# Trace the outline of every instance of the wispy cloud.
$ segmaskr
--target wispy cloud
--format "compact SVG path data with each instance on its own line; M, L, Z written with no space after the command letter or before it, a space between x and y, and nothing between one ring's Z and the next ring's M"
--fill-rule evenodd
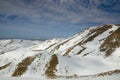
M50 28L50 26L54 27L63 26L67 27L79 25L87 25L96 24L119 23L120 21L120 17L119 19L120 13L120 0L0 0L0 23L8 24L11 23L15 23L16 25L22 23L26 23L34 25L39 25L39 28L47 27ZM43 28L46 29L48 28ZM28 24L27 26L29 26ZM36 29L38 29L37 27Z
M17 15L20 17L18 18L27 18L32 21L35 22L40 22L48 19L49 20L57 21L59 22L63 22L65 21L71 23L80 23L91 22L110 23L115 22L115 18L120 15L119 12L120 11L119 7L120 7L119 3L116 2L120 0L116 0L83 0L51 0L1 0L0 3L0 12L4 14L6 14L6 16ZM112 11L113 10L119 11L118 12L115 13L111 12L107 12L108 9ZM103 7L106 6L107 6L107 8ZM106 12L105 10L106 8ZM119 18L118 20L120 20Z

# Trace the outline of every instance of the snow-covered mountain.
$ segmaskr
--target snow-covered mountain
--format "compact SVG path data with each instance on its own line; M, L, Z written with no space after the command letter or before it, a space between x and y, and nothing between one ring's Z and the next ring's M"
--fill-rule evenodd
M15 39L4 39L6 40L2 39L4 40L0 40L0 54L3 54L7 52L21 48L26 47L32 46L38 44L42 43L44 41L34 40L29 40Z
M104 80L108 78L111 78L111 80L115 80L120 78L120 25L105 25L103 26L98 26L87 29L82 32L75 35L66 39L57 39L47 40L44 42L38 42L40 41L34 42L28 42L29 46L25 47L27 43L26 41L25 46L23 45L19 47L21 48L11 50L7 50L7 51L0 55L0 74L1 78L13 76L14 77L28 77L42 79L52 78L61 79L69 79L80 80L80 79L84 80L88 79L95 80L97 79ZM9 49L13 47L9 44L9 41L4 40L0 43L4 43L8 46L10 45ZM17 42L18 45L14 44L14 46L16 46L21 45ZM3 45L1 44L0 44L0 48ZM5 48L1 48L1 51L4 49Z

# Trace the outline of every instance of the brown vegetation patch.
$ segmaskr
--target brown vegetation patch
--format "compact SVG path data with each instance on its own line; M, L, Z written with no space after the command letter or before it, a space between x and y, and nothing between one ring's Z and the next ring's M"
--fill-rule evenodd
M16 66L18 66L14 73L13 72L12 76L16 76L17 77L22 75L27 69L27 68L37 56L36 54L36 56L32 56L28 57L23 60L21 60L23 61Z
M76 74L69 76L59 76L59 77L68 79L77 78L88 77L92 77L105 76L109 75L118 74L120 73L120 70L118 69L110 71L109 71L97 74L93 75L89 75L81 76Z
M69 51L70 53L72 49L76 46L78 45L75 45L71 47L67 49L67 50L63 56L64 56L68 55Z
M68 42L69 41L70 41L70 39L65 41L61 43L56 46L54 46L56 47L49 52L52 53L54 54L54 51L59 49L61 45L62 45ZM47 47L47 49L48 49L48 48Z
M120 70L113 70L115 71L110 71L98 74L98 76L104 76L109 75L116 74L120 73Z
M62 45L68 42L68 41L71 39L67 40L63 42L57 46L56 45L56 49L59 49L61 45Z
M117 29L117 30L113 32L110 36L109 35L100 47L100 51L104 51L105 53L105 55L106 57L112 54L113 50L114 52L116 48L119 47L120 47L120 28Z
M72 51L74 47L75 48L78 44L75 45L67 49L67 52L65 52L64 56L68 55L68 53ZM82 46L82 49L77 53L78 55L86 49L87 48Z
M78 55L83 52L86 48L87 47L82 47L84 48L77 53Z
M68 49L66 53L63 55L67 55L70 51L71 53L71 51L75 46L80 45L81 46L83 44L93 40L93 39L107 30L113 27L111 26L113 25L104 25L103 27L99 27L94 29L91 29L87 36L88 38L85 40L80 41L80 42L73 46L69 48ZM63 42L55 47L50 53L52 53L53 51L53 54L55 50L59 49L61 45L62 45L69 41L70 40L67 40ZM84 50L87 48L84 48L77 53L79 54ZM90 36L91 34L92 36ZM93 34L94 35L92 35L92 34Z
M0 70L7 68L11 63L11 62L7 63L6 65L2 66L0 66Z
M79 78L81 77L76 74L69 76L63 76L64 78L69 79L75 78Z
M55 43L51 45L44 50L46 50L50 48L51 47L57 43Z
M90 53L87 53L82 56L83 57L89 54Z
M49 65L46 71L45 70L45 75L50 78L56 78L57 76L55 75L56 67L57 63L58 65L58 58L56 54L54 54L54 56L53 54L49 63Z
M107 30L111 28L112 28L112 25L104 25L103 27L99 27L94 29L91 29L90 32L88 33L88 36L90 36L90 37L87 38L83 43L83 44L86 43L95 39L94 38L96 38L99 35L101 34ZM91 35L91 36L90 36Z
M37 52L39 52L44 50L31 50Z

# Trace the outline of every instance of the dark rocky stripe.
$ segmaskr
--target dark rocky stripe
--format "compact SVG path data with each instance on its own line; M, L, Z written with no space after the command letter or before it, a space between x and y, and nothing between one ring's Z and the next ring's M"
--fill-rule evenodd
M55 43L51 45L44 50L46 50L55 45L57 43Z
M114 52L116 48L120 47L120 28L117 29L117 30L113 32L110 36L109 35L100 47L100 51L106 52L105 53L106 58L107 57L112 54L113 50Z
M120 70L118 68L117 70L105 72L98 74L98 76L104 76L109 75L116 74L120 73Z
M87 47L81 47L84 48L80 50L77 54L81 54L86 48Z
M0 65L0 70L7 68L11 63L12 62L5 64L7 65L1 66Z
M55 54L51 56L51 59L48 65L49 65L45 72L45 75L50 78L56 78L58 76L55 75L56 67L58 63L58 58L56 54Z
M13 72L12 76L17 76L15 77L21 76L25 71L26 73L27 68L33 61L37 56L36 54L36 56L32 56L28 57L23 60L21 60L23 61L16 66L18 66L14 73Z
M54 54L54 51L59 49L61 45L63 45L68 42L72 39L73 39L75 38L71 38L67 40L65 40L61 43L54 47L55 48L51 50L51 51L49 52Z
M113 25L104 25L103 27L99 27L94 29L91 29L87 36L88 38L84 41L81 43L83 44L88 42L94 40L94 38L95 38L107 30L113 27L111 26Z
M71 47L67 49L68 50L64 53L64 57L65 56L69 54L69 51L70 53L72 49L73 51L73 47L74 48L78 45L75 45Z

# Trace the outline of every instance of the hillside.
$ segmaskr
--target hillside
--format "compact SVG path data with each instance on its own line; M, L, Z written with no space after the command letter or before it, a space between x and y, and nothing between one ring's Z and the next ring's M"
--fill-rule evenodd
M19 77L15 79L17 80L23 80L29 77L33 78L33 80L36 79L34 78L41 79L54 78L59 80L60 79L73 79L80 80L80 79L84 80L88 79L93 80L105 80L109 78L111 79L109 80L115 80L120 78L120 30L120 26L118 25L106 25L102 26L98 26L87 29L82 32L75 35L66 39L57 39L47 40L43 42L37 41L26 41L25 43L21 43L21 40L16 43L17 42L12 40L14 44L11 45L11 39L10 41L4 40L0 42L0 51L5 53L1 53L0 58L0 78L5 80L11 77ZM10 78L13 80L15 80L14 79ZM28 79L31 80L32 80L32 79Z

